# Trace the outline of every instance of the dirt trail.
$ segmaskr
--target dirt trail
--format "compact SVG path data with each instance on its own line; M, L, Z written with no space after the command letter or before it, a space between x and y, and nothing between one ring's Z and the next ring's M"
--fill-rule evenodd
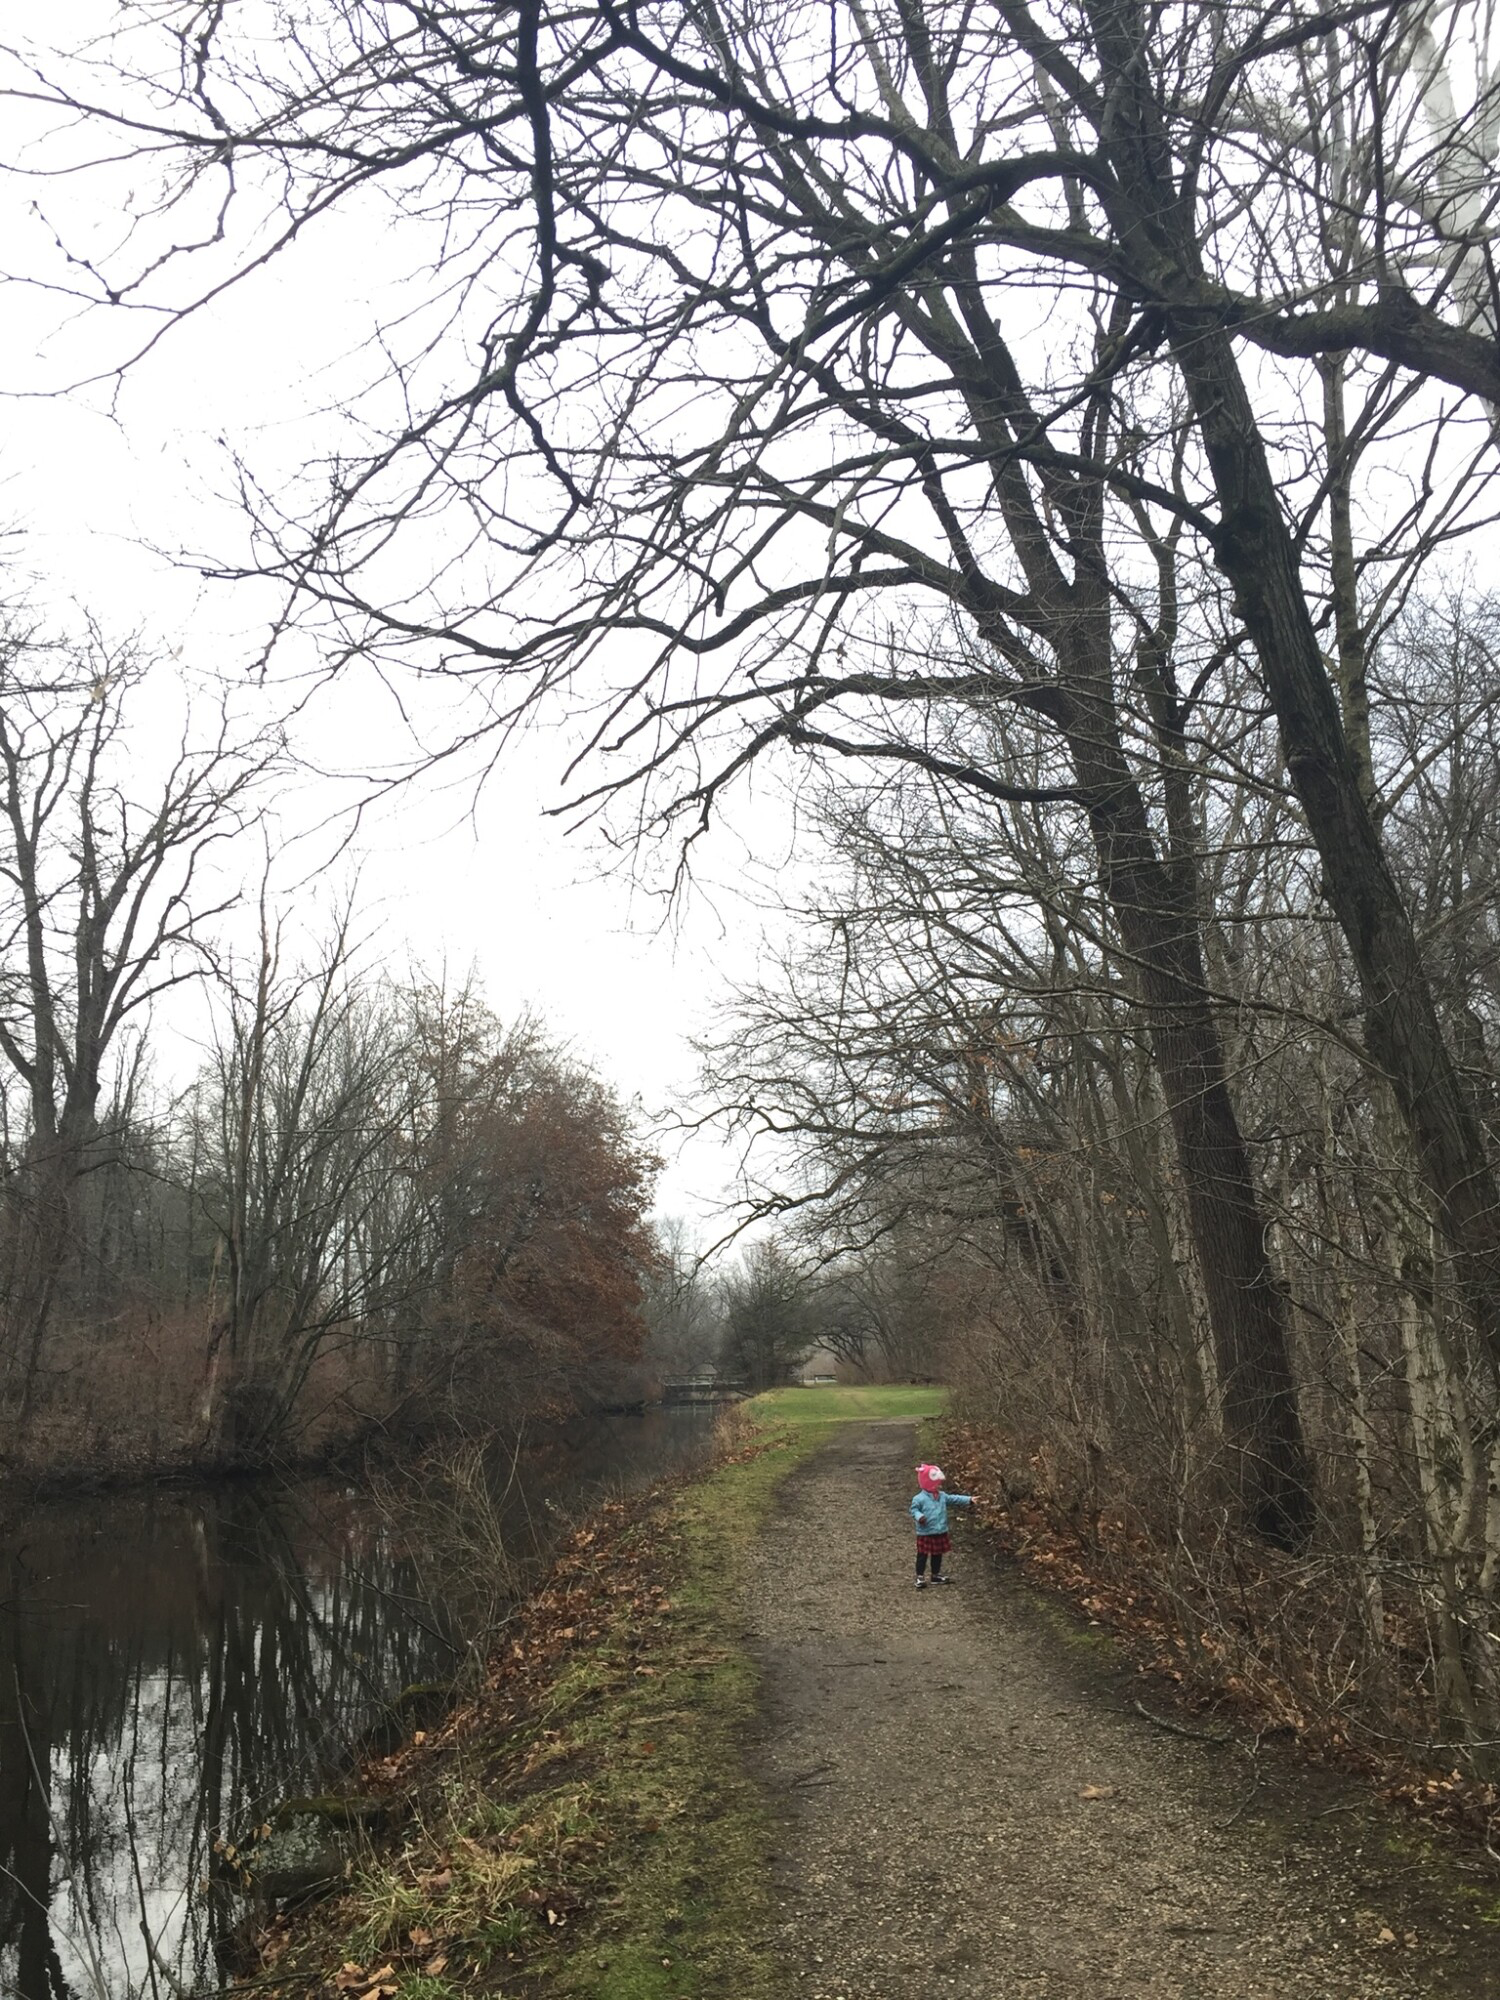
M1462 1899L1462 1877L1423 1859L1402 1829L1323 1776L1166 1733L1134 1711L1144 1687L957 1532L953 1588L914 1590L906 1506L916 1453L910 1424L850 1424L790 1481L760 1550L749 1619L765 1677L767 1724L761 1770L782 1821L777 1857L784 1950L802 2000L926 2000L948 1992L985 2000L1421 2000L1438 1994L1500 2000L1497 1936Z

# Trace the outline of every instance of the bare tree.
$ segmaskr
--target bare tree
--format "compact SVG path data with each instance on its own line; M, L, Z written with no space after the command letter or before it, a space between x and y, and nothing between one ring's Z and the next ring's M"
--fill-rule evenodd
M193 1095L194 1139L202 1142L193 1195L213 1246L203 1424L213 1460L254 1464L316 1444L336 1403L344 1432L375 1420L393 1429L486 1424L587 1399L595 1382L640 1355L642 1293L657 1260L645 1219L655 1161L638 1145L627 1114L597 1077L565 1057L530 1017L506 1028L473 987L384 980L360 965L348 909L306 961L294 959L267 917L258 958L246 971L225 970L213 1060Z
M710 1277L687 1224L681 1218L669 1217L654 1224L661 1260L647 1278L643 1308L647 1329L646 1360L650 1366L668 1377L690 1378L717 1361L723 1342L723 1328Z
M222 708L203 748L194 743L192 717L175 749L154 760L138 744L152 664L129 646L110 650L97 637L75 648L11 628L0 655L0 1053L24 1092L25 1134L7 1181L6 1278L7 1396L23 1420L29 1412L57 1286L72 1244L75 1189L107 1138L97 1116L108 1063L128 1027L142 1025L155 1000L205 970L215 921L237 898L237 884L212 874L213 851L243 830L257 811L257 789L277 759L275 742L242 738Z
M203 1113L212 1125L213 1165L195 1191L222 1248L222 1286L215 1285L204 1416L211 1455L231 1461L258 1462L290 1439L303 1389L330 1336L376 1319L389 1266L359 1256L361 1229L388 1192L390 1146L408 1123L413 1084L392 1007L356 976L351 963L351 913L346 909L322 952L307 968L283 966L281 937L263 913L261 948L249 979L225 978L225 1008Z
M719 1282L724 1324L723 1358L730 1371L759 1391L787 1381L816 1344L817 1332L810 1279L789 1249L770 1237L747 1245L737 1268L725 1272Z

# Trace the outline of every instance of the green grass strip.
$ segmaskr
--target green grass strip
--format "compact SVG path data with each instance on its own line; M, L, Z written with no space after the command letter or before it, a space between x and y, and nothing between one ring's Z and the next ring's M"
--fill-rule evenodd
M809 1419L781 1432L769 1447L730 1463L674 1497L673 1526L679 1539L672 1609L652 1654L650 1679L638 1675L596 1713L599 1726L643 1755L615 1755L600 1763L595 1782L605 1818L647 1829L649 1836L633 1845L630 1874L597 1932L556 1971L556 1992L584 2000L707 2000L708 1995L777 2000L786 1991L769 1941L774 1919L769 1889L769 1856L774 1837L760 1792L746 1770L746 1750L757 1724L758 1683L740 1639L748 1562L781 1482L829 1436L830 1422ZM764 1433L773 1412L752 1406L751 1421Z
M938 1386L889 1385L821 1385L782 1387L765 1392L744 1406L754 1421L768 1425L800 1425L897 1419L926 1420L942 1415L948 1398L948 1389Z
M614 1762L600 1776L615 1811L649 1812L656 1825L598 1950L564 1967L557 1990L580 2000L707 2000L707 1996L781 2000L786 1986L772 1953L769 1852L774 1837L763 1800L745 1769L745 1751L759 1720L757 1675L738 1638L749 1559L783 1481L845 1422L936 1418L943 1410L947 1391L936 1387L820 1386L773 1389L743 1405L743 1415L768 1447L727 1464L680 1495L675 1509L682 1554L671 1629L662 1648L663 1665L648 1697L636 1689L611 1710L613 1726L645 1731L655 1711L672 1713L677 1726L659 1729L648 1770Z

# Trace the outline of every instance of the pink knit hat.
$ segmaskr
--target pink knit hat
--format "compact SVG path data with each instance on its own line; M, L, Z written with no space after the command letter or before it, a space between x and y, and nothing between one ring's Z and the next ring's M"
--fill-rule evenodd
M946 1476L940 1467L932 1464L924 1463L915 1468L919 1487L925 1492L934 1493L945 1482Z

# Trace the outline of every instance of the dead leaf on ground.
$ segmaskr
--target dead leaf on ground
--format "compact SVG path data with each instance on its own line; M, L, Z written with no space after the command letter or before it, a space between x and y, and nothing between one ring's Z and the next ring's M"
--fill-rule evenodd
M1114 1797L1116 1789L1113 1785L1089 1785L1082 1788L1077 1796L1084 1800L1106 1800Z

